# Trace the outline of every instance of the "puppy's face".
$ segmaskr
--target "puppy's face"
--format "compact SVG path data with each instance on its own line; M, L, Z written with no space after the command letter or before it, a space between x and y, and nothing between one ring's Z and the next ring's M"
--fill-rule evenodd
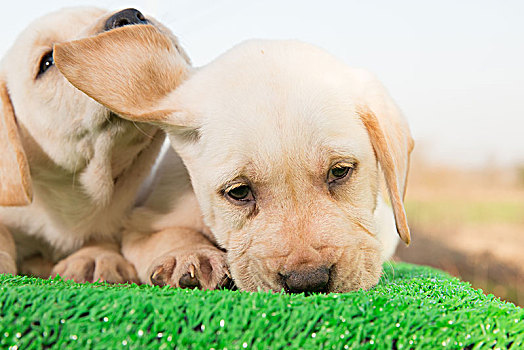
M14 116L24 151L30 164L33 181L52 178L59 174L64 177L75 174L77 181L85 185L87 193L96 199L107 200L110 196L111 185L103 182L112 182L130 165L137 153L149 143L156 130L152 125L137 125L118 117L74 87L66 80L54 65L53 54L53 45L62 42L84 37L88 37L128 24L153 24L171 38L176 46L176 38L165 28L153 19L144 17L139 11L124 13L118 11L113 13L93 8L72 8L58 11L34 21L17 39L2 61L0 78L6 87L4 104L12 103ZM92 176L100 177L100 172L107 181L95 181ZM187 57L181 50L181 54L187 61ZM92 162L92 169L87 170Z
M220 245L227 250L231 272L238 286L247 290L266 289L279 290L283 288L291 292L314 291L345 291L370 287L377 283L381 270L381 244L377 239L373 214L376 206L379 175L373 148L353 101L349 97L355 94L337 71L312 71L300 65L287 65L286 57L264 57L272 52L258 53L248 59L231 61L224 59L204 68L177 91L175 102L187 119L194 120L198 135L192 140L173 131L172 141L186 163L206 222Z
M330 291L342 292L374 286L380 277L382 244L377 238L376 210L380 179L385 178L393 208L398 232L409 243L409 232L402 203L409 153L412 147L409 131L398 110L379 83L367 73L349 68L321 50L295 42L254 41L238 46L209 65L196 72L174 92L167 91L156 103L141 114L129 109L126 104L130 98L97 98L135 121L147 119L163 124L170 134L172 144L185 162L205 220L220 246L226 249L233 278L241 289L287 290L293 292ZM93 84L83 84L81 88L94 94L100 89ZM83 54L72 66L85 66ZM66 64L62 69L68 78L72 77ZM79 79L71 79L74 85L82 84Z
M331 83L325 85L313 79L279 78L281 82L275 86L274 77L260 75L240 88L225 76L219 89L199 90L205 94L205 104L195 104L184 108L193 115L200 115L203 122L199 129L200 139L193 144L177 143L177 136L172 137L188 167L196 193L207 223L220 245L226 249L232 274L240 288L250 290L259 288L276 290L285 289L292 292L315 291L345 291L370 287L377 282L381 269L381 246L377 239L373 214L376 205L378 177L377 164L369 138L360 121L354 106L348 103L341 85L334 89Z

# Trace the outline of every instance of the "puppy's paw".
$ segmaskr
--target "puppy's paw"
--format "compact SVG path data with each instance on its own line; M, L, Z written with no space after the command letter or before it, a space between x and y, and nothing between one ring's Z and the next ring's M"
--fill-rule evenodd
M40 255L36 255L23 259L19 264L19 274L37 277L45 279L49 278L55 265L52 261Z
M194 250L172 251L156 259L150 267L150 284L162 286L169 285L174 287L207 289L211 290L224 287L231 283L230 275L227 266L225 253L213 247L205 247Z
M14 260L10 255L5 252L0 252L0 274L11 274L15 275L17 272L16 266L16 262Z
M62 278L80 283L100 281L104 281L110 283L137 283L138 280L134 266L125 259L122 255L117 252L102 249L88 248L83 248L70 256L60 261L53 269L52 276L60 275Z

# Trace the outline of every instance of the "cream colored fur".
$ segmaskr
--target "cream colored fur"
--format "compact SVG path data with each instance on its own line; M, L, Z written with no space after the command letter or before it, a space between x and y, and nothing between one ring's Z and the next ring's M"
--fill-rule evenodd
M104 81L86 85L74 72L84 68L84 75L96 75L96 70L85 69L97 55L77 45L74 63L66 57L75 51L75 45L58 47L56 57L62 72L72 83L108 107L132 120L153 122L167 130L174 151L168 152L153 184L154 189L143 205L133 211L123 238L123 255L135 264L141 282L213 289L228 277L226 263L237 286L245 290L280 290L283 286L281 276L291 271L305 271L323 266L330 268L329 291L341 292L374 286L379 278L383 261L391 256L398 242L397 233L408 243L410 239L402 201L406 183L409 155L413 146L408 127L398 108L375 77L365 71L351 68L318 48L295 41L257 41L242 43L192 75L178 89L153 96L144 110L136 111L133 101L142 99L142 92L127 91L119 96L102 95ZM253 200L239 206L226 198L224 190L235 183L246 183L252 188ZM353 163L353 172L341 184L327 185L330 169L337 162ZM159 83L138 71L128 73L136 80L147 86ZM393 207L387 205L380 190L384 179ZM125 80L126 73L113 70L109 64L103 68ZM154 59L149 61L151 69L165 69L164 63L156 66ZM116 53L111 59L117 61L122 58Z
M14 109L14 126L30 168L30 176L27 171L18 176L31 179L26 188L33 191L32 202L25 206L4 206L20 204L4 193L0 193L3 202L0 208L0 220L10 231L1 230L3 236L11 234L16 242L17 254L8 249L9 256L17 261L19 271L47 277L51 273L48 269L57 263L52 272L78 281L105 280L112 282L136 280L134 269L120 254L120 238L123 219L134 203L139 187L149 173L166 135L156 126L128 121L120 118L72 86L54 65L37 78L41 56L53 49L54 44L95 35L103 31L105 22L113 13L93 8L71 8L52 13L33 22L18 38L1 63L1 79L7 88L7 93ZM179 50L176 39L165 27L148 17L165 36ZM0 272L14 272L11 266L4 268L4 259L0 253ZM1 157L6 158L12 148L6 145ZM184 52L175 53L188 60ZM118 82L113 81L109 84L118 88ZM2 109L6 110L6 98ZM0 169L6 175L5 169Z

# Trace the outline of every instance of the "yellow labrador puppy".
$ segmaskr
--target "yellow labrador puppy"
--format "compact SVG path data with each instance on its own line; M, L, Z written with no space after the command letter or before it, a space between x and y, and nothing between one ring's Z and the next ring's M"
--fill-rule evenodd
M17 266L20 272L49 277L51 267L56 263L53 273L79 281L105 280L112 282L123 282L137 278L134 269L121 255L118 243L123 218L134 202L140 185L149 173L165 137L165 133L153 125L139 124L122 119L79 91L66 80L54 66L53 44L93 35L130 24L152 24L160 31L155 35L140 40L155 40L157 36L165 40L171 51L171 61L178 69L165 75L173 89L183 77L189 59L178 45L177 40L165 27L134 9L128 9L112 13L94 8L73 8L59 11L36 20L21 34L2 60L0 71L1 122L0 127L0 222L6 226L0 229L0 272L17 273ZM116 87L119 81L114 80L109 83ZM15 253L13 238L16 243Z
M249 41L232 49L208 65L196 71L177 89L169 89L162 76L178 69L156 58L156 46L148 45L147 54L140 57L109 48L123 39L124 31L134 31L138 37L155 29L145 26L135 26L88 39L57 45L55 56L58 67L73 84L93 98L128 119L162 126L168 133L173 147L184 163L172 151L160 168L155 188L144 205L133 212L124 234L123 253L136 266L141 282L179 286L196 286L213 289L230 272L237 286L244 290L285 290L289 292L341 292L372 287L380 278L382 262L391 256L397 243L397 234L408 244L410 236L403 204L410 154L413 144L408 126L397 106L374 76L365 71L352 68L316 47L295 41ZM384 179L391 207L384 202L381 183ZM124 70L116 65L123 60L130 69ZM115 78L129 85L113 84Z

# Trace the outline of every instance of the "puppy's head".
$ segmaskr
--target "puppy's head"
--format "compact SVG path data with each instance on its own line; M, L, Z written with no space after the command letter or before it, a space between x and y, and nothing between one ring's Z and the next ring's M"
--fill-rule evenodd
M73 178L84 187L84 192L100 204L110 198L114 182L134 160L139 152L151 142L158 128L148 125L138 125L119 118L109 110L79 91L66 80L55 66L53 56L53 45L59 43L111 31L127 25L153 25L157 31L150 36L168 38L169 44L178 54L181 72L189 65L189 60L170 31L152 18L146 17L134 9L112 12L91 8L72 8L58 11L36 20L23 31L3 59L0 68L1 125L0 130L2 137L0 144L3 153L0 163L0 205L23 205L31 203L32 189L36 182L48 187L49 181L59 182L66 178ZM134 55L141 54L142 48L135 47ZM117 85L118 81L110 81L109 85Z
M409 232L402 203L412 143L408 129L398 109L375 78L363 71L351 69L319 49L297 42L254 41L240 45L197 72L173 92L154 97L154 101L141 110L134 103L146 99L137 91L108 96L93 82L87 85L70 71L84 66L86 50L78 50L78 60L61 68L72 83L128 118L135 120L148 120L165 125L174 146L186 164L205 220L220 246L226 249L232 274L238 286L245 290L268 289L279 290L283 288L291 292L330 291L339 292L372 287L380 277L382 243L377 237L376 211L381 179L385 179L392 205L398 233L409 244ZM75 51L72 46L63 52Z

